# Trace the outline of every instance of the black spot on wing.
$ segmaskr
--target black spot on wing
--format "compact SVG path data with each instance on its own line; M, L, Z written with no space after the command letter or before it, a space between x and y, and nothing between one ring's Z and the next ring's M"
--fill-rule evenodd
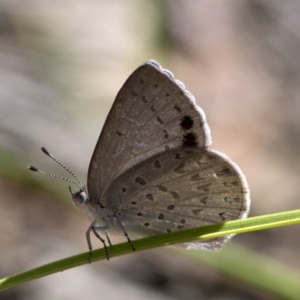
M174 108L177 112L181 113L182 112L181 108L177 105L175 105Z
M226 212L221 212L223 213L219 213L219 216L223 219L221 220L226 220L225 213Z
M208 198L206 195L205 197L203 197L200 201L201 203L206 204L207 204Z
M195 133L191 132L190 133L186 133L188 134L183 135L183 139L182 140L183 146L192 147L196 147L198 143L197 141L197 137Z
M141 185L146 185L146 181L142 178L140 177L138 177L134 180Z
M194 122L192 118L189 116L187 115L183 117L180 123L180 127L181 126L183 130L188 130L192 128L194 124Z
M198 174L196 174L192 176L191 176L190 180L192 181L196 181L203 180L203 178L199 175L201 174L196 173Z
M165 192L167 191L167 188L166 187L162 185L158 185L157 187L160 191Z
M175 172L179 174L181 174L185 172L184 167L186 166L184 165L186 164L182 163L174 169L174 173Z
M164 129L163 131L164 135L164 138L166 139L170 138L169 137L168 131Z
M193 214L197 215L203 210L201 209L194 209L193 212Z
M148 200L153 201L154 199L153 195L150 193L149 192L146 196L146 197Z
M178 153L175 154L175 159L180 160L181 158L180 154Z
M174 191L172 191L170 192L174 199L178 200L179 198L180 200L180 197L178 193Z
M220 170L215 172L218 177L231 177L236 175L234 171L231 169L227 167L224 168Z
M163 120L158 116L157 115L156 119L158 123L163 124L164 124Z
M210 188L212 184L210 183L208 183L197 187L197 190L202 190L206 192L209 192L210 190Z
M163 214L159 214L158 218L159 220L163 220L164 219L164 215Z
M161 168L161 164L159 160L156 160L154 163L155 167L159 169Z

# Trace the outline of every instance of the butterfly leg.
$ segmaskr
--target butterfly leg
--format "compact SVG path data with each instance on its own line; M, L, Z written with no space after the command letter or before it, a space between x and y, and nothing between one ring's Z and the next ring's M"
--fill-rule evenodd
M106 226L100 227L95 226L96 222L94 220L89 227L86 233L87 245L88 243L89 251L89 255L88 259L89 263L90 263L92 255L92 245L90 236L91 230L94 234L103 244L106 255L107 260L109 260L109 255L107 246L105 240L99 235L97 231L99 231L107 229ZM109 239L108 240L108 241L111 246L111 243ZM108 238L107 234L106 235Z
M135 248L131 240L122 223L119 218L118 214L115 213L114 215L122 230L127 239L127 240L131 247L134 252L135 250Z
M112 245L110 239L107 233L106 232L106 237L108 242L111 247Z

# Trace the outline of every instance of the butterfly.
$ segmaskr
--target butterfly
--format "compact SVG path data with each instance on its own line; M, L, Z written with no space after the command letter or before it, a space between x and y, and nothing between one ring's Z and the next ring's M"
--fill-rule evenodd
M87 186L83 186L74 174L56 159L45 147L42 150L71 173L76 179L75 183L80 189L74 193L70 190L75 206L86 214L93 221L86 232L87 240L91 256L92 248L90 236L92 231L103 244L109 260L107 243L112 245L108 234L111 231L122 231L133 249L136 250L128 232L135 232L145 236L167 233L185 229L198 227L247 217L250 205L249 189L245 177L238 166L223 154L211 149L211 135L203 110L197 105L194 98L180 81L176 80L171 72L162 68L157 62L150 60L135 70L126 81L118 93L104 125L89 165ZM204 241L197 241L182 244L189 249L219 249L231 236ZM33 167L28 167L33 171L45 173Z

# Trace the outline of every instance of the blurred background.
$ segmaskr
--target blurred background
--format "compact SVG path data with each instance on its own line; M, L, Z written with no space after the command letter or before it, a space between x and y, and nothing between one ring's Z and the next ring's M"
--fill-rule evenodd
M133 0L38 1L0 0L0 9L0 212L0 277L4 277L88 250L84 234L90 222L72 206L66 183L29 172L26 168L30 164L53 173L66 176L65 172L42 153L39 147L44 146L69 167L85 182L89 162L103 124L118 91L129 75L140 65L149 59L155 59L183 82L205 112L212 132L213 148L225 153L242 168L250 185L252 202L250 215L255 216L299 208L300 132L300 2L295 0L282 1L258 0L244 1L188 0L141 1ZM263 282L269 274L280 274L291 282L300 280L300 250L299 225L286 227L236 236L220 253L181 251L170 248L147 251L85 266L47 277L1 293L0 299L74 299L157 299L296 299L297 291L286 285L286 295L275 290L281 283L273 284L274 290L260 287L244 277L253 275ZM122 237L113 241L125 241Z

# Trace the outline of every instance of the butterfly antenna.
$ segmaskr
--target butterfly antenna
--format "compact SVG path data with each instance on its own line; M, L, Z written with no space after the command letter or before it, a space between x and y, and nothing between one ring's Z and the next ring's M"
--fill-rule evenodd
M31 166L28 167L29 170L43 174L51 177L58 178L65 181L69 182L75 185L80 189L82 188L82 184L76 175L68 168L54 157L46 148L42 147L41 150L48 156L63 168L72 176L76 179L77 182L75 182L64 177L53 174L40 170L35 167Z

